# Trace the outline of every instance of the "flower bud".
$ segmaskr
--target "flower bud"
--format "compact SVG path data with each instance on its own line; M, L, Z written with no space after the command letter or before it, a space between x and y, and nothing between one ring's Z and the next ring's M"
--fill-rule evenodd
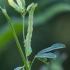
M16 0L17 3L20 8L20 9L24 11L25 7L25 1L23 0Z
M13 0L8 0L9 5L14 8L17 12L22 13L23 13L23 12L20 7L20 6L16 4Z

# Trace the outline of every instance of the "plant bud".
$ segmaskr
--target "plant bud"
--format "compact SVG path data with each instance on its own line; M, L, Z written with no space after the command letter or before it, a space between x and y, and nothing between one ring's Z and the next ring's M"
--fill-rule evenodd
M22 11L20 7L12 0L8 0L9 5L14 8L17 12L22 13Z

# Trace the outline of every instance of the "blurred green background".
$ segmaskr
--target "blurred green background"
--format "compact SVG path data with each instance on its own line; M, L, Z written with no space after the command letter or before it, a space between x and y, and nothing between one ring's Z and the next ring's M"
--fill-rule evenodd
M68 56L67 60L63 62L62 66L63 68L63 70L70 70L70 50L69 52L70 48L70 0L26 0L26 6L27 6L31 3L33 2L38 3L38 7L36 8L34 16L34 28L32 40L32 45L31 43L33 51L33 52L29 58L31 62L35 54L41 50L52 45L53 44L58 43L62 43L66 45L66 49L62 49L61 48L60 53L62 53L66 52ZM8 24L6 19L2 12L0 10L0 70L12 70L17 67L23 65L22 60L20 56L19 52L17 48L17 46L13 37L12 32L9 25ZM23 50L24 51L22 36L22 19L19 13L17 13L14 9L9 6L7 0L0 0L0 6L4 7L5 6L9 15L10 16L14 27ZM44 64L37 60L36 61L33 65L32 70L39 70L39 68ZM26 32L27 26L28 14L26 15L25 26L25 34ZM50 70L52 70L51 68Z

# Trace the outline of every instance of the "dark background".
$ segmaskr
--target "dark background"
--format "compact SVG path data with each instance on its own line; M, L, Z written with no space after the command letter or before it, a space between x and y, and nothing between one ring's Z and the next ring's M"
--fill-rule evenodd
M36 54L41 50L50 46L53 44L58 43L62 43L66 45L66 48L64 49L59 50L61 54L62 53L65 53L63 52L67 53L68 57L66 61L63 64L63 66L64 70L70 70L70 59L69 61L70 57L70 50L69 52L70 48L70 10L68 6L69 4L70 6L70 1L68 0L26 0L26 6L27 6L31 3L33 2L38 3L38 6L35 11L34 18L34 28L32 40L32 48L33 52L29 58L31 62L33 58L35 54ZM0 12L0 70L12 70L17 67L23 65L23 63L18 50L17 47L17 46L13 37L12 32L9 26L5 17L1 11ZM11 17L13 24L14 27L16 32L21 45L24 51L23 45L22 34L22 19L20 15L20 14L15 11L14 10L14 9L9 6L7 0L0 0L0 6L4 7L5 6L10 17ZM32 70L39 70L39 68L44 64L39 61L37 59L36 61L33 65L33 66ZM62 11L60 10L63 10L57 7L64 5L63 9L64 8L66 7L67 8ZM27 20L28 13L26 16L25 31L26 34L27 24L26 26ZM53 8L56 7L54 12ZM51 9L52 11L49 10Z

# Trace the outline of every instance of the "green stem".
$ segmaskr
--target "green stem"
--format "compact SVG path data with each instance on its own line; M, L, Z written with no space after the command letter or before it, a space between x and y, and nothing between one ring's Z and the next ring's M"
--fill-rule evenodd
M2 9L2 11L7 19L8 22L12 30L13 35L17 45L19 51L23 61L26 67L26 70L29 70L29 68L27 64L27 61L26 60L23 52L18 39L14 29L10 18L7 13L5 9Z
M23 21L23 39L25 42L25 27L24 29L25 24L24 19L25 19L25 15L22 15ZM25 52L26 54L26 50L25 48ZM28 61L27 57L26 58ZM24 42L24 44L25 44L25 43Z
M24 18L25 20L25 15L22 15L23 21L23 39L25 42L25 29L24 26L25 28L25 23ZM29 67L29 63L27 55L26 58L27 64ZM25 48L25 52L26 54L26 50ZM25 44L25 43L24 42L24 44Z
M32 59L31 68L35 60L35 56L33 60Z
M25 28L25 23L24 18L25 20L25 15L22 15L23 21L23 40L25 40L25 29L24 26Z

